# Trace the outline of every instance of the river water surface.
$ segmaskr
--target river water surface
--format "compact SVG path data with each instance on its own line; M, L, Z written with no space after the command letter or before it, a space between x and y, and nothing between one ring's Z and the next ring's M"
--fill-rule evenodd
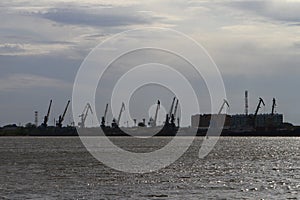
M131 174L117 171L103 165L89 154L82 144L79 138L71 137L0 137L0 199L300 199L300 138L254 138L248 137L221 138L212 152L202 160L197 157L202 138L196 138L191 148L178 160L170 166L155 172L144 174ZM112 138L114 142L125 149L137 152L160 148L160 144L168 143L169 138L153 138L142 143L136 142L129 138Z

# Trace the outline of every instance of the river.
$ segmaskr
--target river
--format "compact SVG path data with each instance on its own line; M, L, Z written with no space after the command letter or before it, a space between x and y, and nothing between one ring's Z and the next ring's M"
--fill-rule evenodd
M300 138L232 137L220 138L212 152L202 160L197 157L202 138L196 138L190 149L179 159L174 163L167 167L155 172L143 174L133 174L117 171L106 166L91 156L77 137L0 137L0 199L140 199L289 199L295 199L300 198ZM139 151L142 143L132 142L132 138L113 138L112 140L127 150ZM142 144L145 148L157 149L159 144L165 144L171 139L157 137Z

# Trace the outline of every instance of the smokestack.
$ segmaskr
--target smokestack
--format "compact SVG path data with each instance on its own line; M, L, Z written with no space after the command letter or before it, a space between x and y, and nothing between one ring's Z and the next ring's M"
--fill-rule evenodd
M245 94L245 115L248 115L248 92L246 89Z
M35 124L37 128L38 126L38 111L36 111L34 112L35 116Z

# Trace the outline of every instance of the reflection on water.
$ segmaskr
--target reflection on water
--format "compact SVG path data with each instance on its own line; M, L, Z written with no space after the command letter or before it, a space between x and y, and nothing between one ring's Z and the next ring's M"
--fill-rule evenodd
M85 149L78 138L56 137L58 138L0 137L0 198L15 199L23 199L27 198L34 199L119 199L127 198L134 199L256 199L262 198L267 199L297 199L300 195L300 138L221 138L213 151L204 159L197 158L202 138L197 138L188 152L171 166L156 172L145 174L129 174L113 170L103 165L92 157ZM168 138L155 138L141 142L133 141L129 138L113 138L114 143L128 150L139 152L145 152L157 149L161 145L167 143Z

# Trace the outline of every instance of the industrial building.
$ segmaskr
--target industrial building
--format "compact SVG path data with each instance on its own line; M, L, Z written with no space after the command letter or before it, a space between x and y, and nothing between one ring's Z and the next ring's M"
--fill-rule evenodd
M283 125L283 115L281 114L260 114L256 115L256 116L252 114L250 115L241 114L239 115L232 115L231 118L231 128L234 129L239 129L252 127L259 128L278 128Z
M222 123L225 117L224 125L224 129L228 129L239 130L244 129L257 128L261 129L263 128L267 129L278 128L282 126L283 124L283 115L281 114L261 114L254 116L253 114L249 115L241 114L234 115L218 114L196 114L191 117L191 123L192 127L197 128L220 127L222 127Z
M192 116L191 117L191 126L195 128L206 128L210 126L211 127L221 127L221 129L224 125L224 129L228 129L230 127L231 123L231 117L230 115L222 114L197 114Z
M224 129L237 130L262 130L268 130L277 129L283 126L284 122L283 121L283 114L279 114L275 113L276 101L274 97L272 103L272 108L271 113L267 114L258 114L259 110L262 106L266 106L262 98L260 98L254 114L248 114L248 90L245 93L245 114L236 114L234 115L220 114L226 103L229 108L229 103L225 100L218 114L196 114L191 117L191 123L192 127L196 128L203 129L210 127L222 127L224 121Z

